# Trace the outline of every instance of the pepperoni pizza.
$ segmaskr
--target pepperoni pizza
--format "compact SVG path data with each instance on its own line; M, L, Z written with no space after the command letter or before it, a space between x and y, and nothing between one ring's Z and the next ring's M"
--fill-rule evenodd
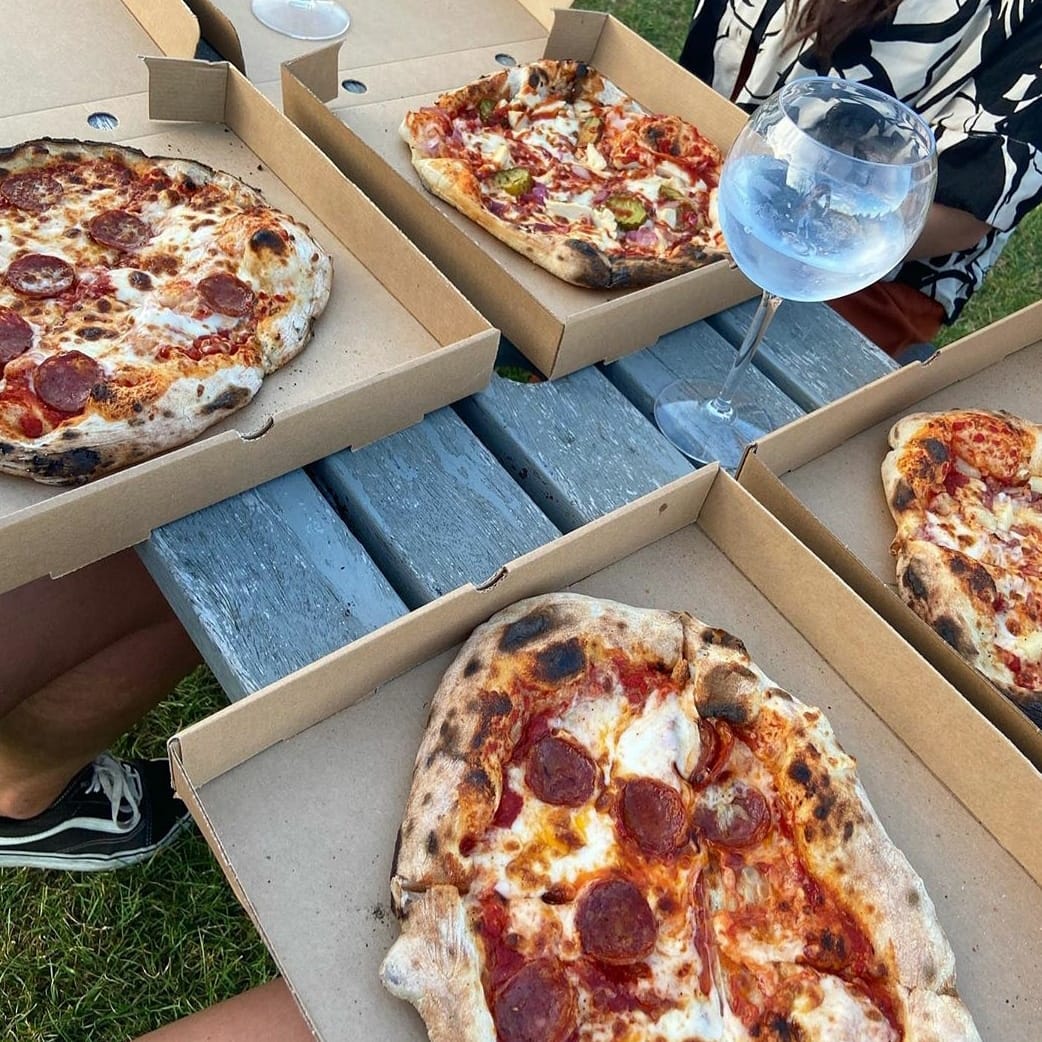
M437 690L419 753L392 871L392 897L403 928L380 970L386 988L417 1006L433 1042L852 1042L979 1042L979 1035L956 991L953 956L921 880L888 838L824 716L772 684L752 663L741 641L686 614L636 608L562 593L520 602L474 631Z
M514 249L566 281L587 287L618 287L656 282L720 259L726 251L716 215L716 193L722 161L720 151L693 126L677 117L650 113L598 72L582 62L545 60L504 70L440 96L433 105L408 112L400 129L423 185Z
M254 397L265 377L301 351L330 292L331 260L305 226L266 204L259 193L234 177L189 160L149 157L131 147L43 138L0 151L0 470L50 483L80 482L187 441Z
M1042 724L1042 428L1009 414L970 409L908 415L893 426L890 433L891 452L884 458L882 473L887 502L898 528L890 550L897 558L898 589L903 599L959 653L1038 724Z

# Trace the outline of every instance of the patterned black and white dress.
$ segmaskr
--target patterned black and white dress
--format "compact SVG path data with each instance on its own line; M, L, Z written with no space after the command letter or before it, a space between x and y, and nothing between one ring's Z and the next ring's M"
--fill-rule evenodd
M784 83L807 75L829 74L866 83L893 95L922 114L933 128L938 146L937 202L968 212L993 227L972 249L926 261L909 261L891 275L943 304L949 322L955 319L1000 253L1017 223L1042 200L1042 0L905 0L891 18L851 36L836 49L829 68L819 67L811 44L792 45L786 34L785 0L698 0L680 63L749 113ZM754 55L746 82L733 94L746 55Z

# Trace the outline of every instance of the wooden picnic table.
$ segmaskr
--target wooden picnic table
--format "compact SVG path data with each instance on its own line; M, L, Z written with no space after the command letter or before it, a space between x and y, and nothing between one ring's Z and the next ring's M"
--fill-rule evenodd
M658 391L675 377L722 379L756 307L753 300L660 338L656 344L611 364L589 367L556 381L524 384L494 374L488 389L427 416L418 424L356 451L345 450L155 530L138 551L231 700L239 699L465 583L482 584L514 558L690 472L694 465L670 445L653 424L652 404ZM775 426L780 426L891 371L896 364L823 304L784 303L745 378Z

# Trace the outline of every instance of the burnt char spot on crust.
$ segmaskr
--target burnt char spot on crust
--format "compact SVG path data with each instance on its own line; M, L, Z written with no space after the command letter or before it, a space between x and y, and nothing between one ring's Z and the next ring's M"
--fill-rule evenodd
M463 677L472 677L481 669L481 663L479 659L475 657L468 662L464 668L463 673Z
M899 510L903 510L912 505L915 499L914 491L904 478L901 478L896 485L893 496L893 506Z
M923 601L927 598L928 590L925 583L914 566L915 565L909 564L904 571L901 577L901 583L916 601Z
M810 767L801 759L796 759L790 765L788 769L789 776L795 781L809 791L812 790L813 773Z
M402 829L400 826L396 838L393 851L390 873L392 879L397 875L398 865L402 841Z
M948 615L944 615L937 618L933 623L933 628L945 641L964 657L971 658L975 657L976 649L964 626L956 619Z
M96 450L84 447L78 447L47 457L36 455L32 458L29 465L32 472L43 477L73 481L89 476L96 471L101 462L101 456Z
M536 657L534 672L537 678L547 683L556 683L576 675L584 669L586 664L586 655L578 638L572 638L566 641L556 643L540 651Z
M494 788L491 779L486 771L482 767L477 767L468 772L465 779L465 783L474 789L478 790L481 795L490 798L494 795Z
M581 285L596 288L609 288L614 285L617 276L604 254L593 245L582 240L570 238L562 244L565 254L571 256L572 262L578 270L576 281ZM619 281L628 281L628 274Z
M743 642L737 637L725 630L716 628L705 628L700 635L702 642L714 646L726 648L743 654L747 654L746 648Z
M284 256L287 252L287 244L280 234L271 228L263 228L254 233L249 240L249 248L259 254L267 251L278 256Z
M1019 692L1015 702L1028 717L1028 718L1038 726L1042 728L1042 699L1037 695L1025 699Z
M133 287L140 290L148 290L152 288L152 279L148 273L140 270L133 270L128 277L128 280Z
M760 1042L805 1042L805 1034L799 1025L790 1021L779 1013L768 1013L761 1026L751 1029L750 1034Z
M478 750L484 746L496 720L510 713L513 708L513 704L509 697L501 692L481 692L476 704L472 704L470 708L476 710L478 717L478 725L470 743L471 750Z
M425 843L426 852L434 857L437 853L439 848L439 842L436 834L433 830L428 833Z
M989 602L993 601L998 592L990 573L983 566L960 555L955 555L950 558L949 567L953 575L959 578L974 596L985 599Z
M925 438L920 443L930 460L936 463L945 463L949 458L949 450L947 445L943 442L935 438Z
M225 390L210 402L200 407L200 413L205 415L224 410L232 411L244 405L250 398L249 388L239 387Z
M738 664L718 664L699 677L697 695L698 708L701 715L725 720L736 725L751 722L753 709L752 700L748 693L749 681L755 681L755 675L747 668Z
M803 755L797 756L790 764L787 771L788 776L803 788L806 796L806 804L818 826L807 825L804 830L819 836L828 837L837 832L843 841L850 841L857 823L863 820L857 801L848 797L844 792L835 789L827 769L818 765L821 755L813 745L808 745Z
M538 638L552 631L554 627L554 622L550 612L546 610L536 610L511 624L504 629L499 642L499 650L508 653L516 652Z

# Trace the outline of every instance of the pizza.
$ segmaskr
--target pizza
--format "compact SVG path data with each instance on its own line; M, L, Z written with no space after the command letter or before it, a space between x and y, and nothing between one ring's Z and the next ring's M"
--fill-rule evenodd
M253 398L265 377L293 358L305 345L330 293L332 260L304 225L266 204L260 193L233 176L187 159L153 157L123 145L43 138L0 150L0 471L58 484L81 482L187 441Z
M609 288L657 282L720 259L726 252L716 213L716 193L722 161L720 151L693 126L674 116L649 113L593 68L581 62L544 60L507 69L440 96L433 105L407 112L400 129L422 184L509 246L567 282L586 287Z
M392 869L391 891L402 929L379 971L387 989L416 1005L434 1042L974 1042L980 1038L956 991L953 956L922 882L886 834L824 715L777 687L754 665L741 641L684 613L642 609L568 593L520 601L477 629L463 646L436 692L416 763Z
M1038 724L1042 724L1042 427L1006 413L969 409L909 415L896 423L889 432L890 449L881 466L886 500L898 528L890 550L896 557L898 591L907 604L972 665Z

